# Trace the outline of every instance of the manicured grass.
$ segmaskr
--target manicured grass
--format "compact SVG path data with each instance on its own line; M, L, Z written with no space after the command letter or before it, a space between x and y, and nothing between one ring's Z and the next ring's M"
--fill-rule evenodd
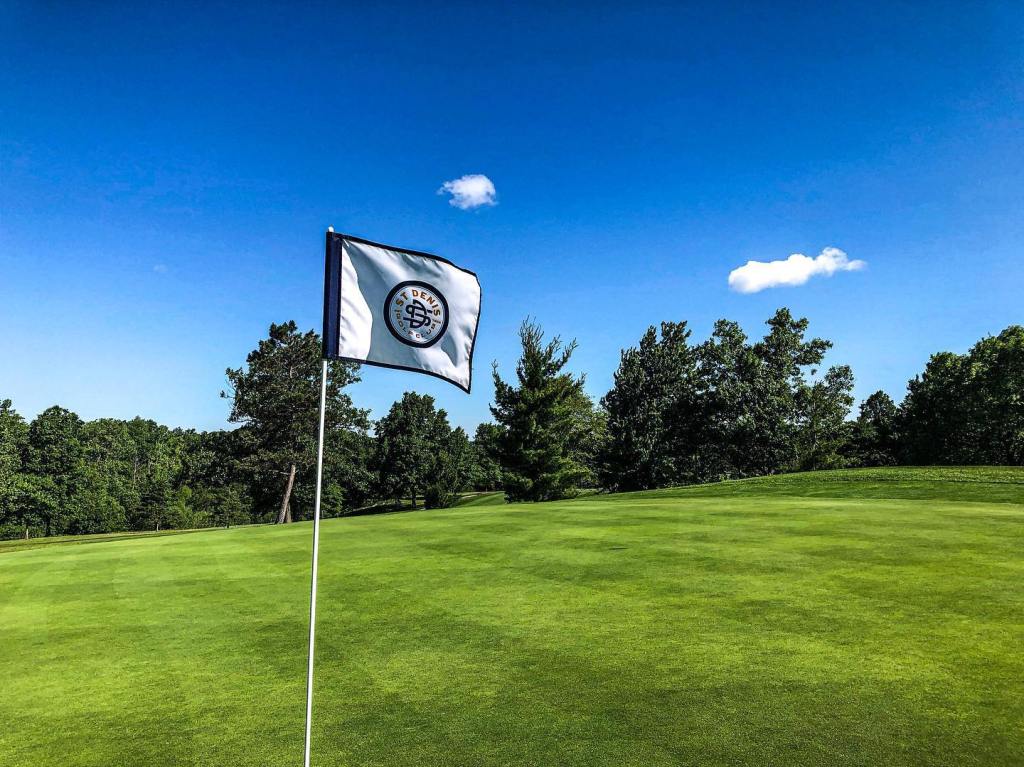
M699 495L719 497L779 495L842 498L909 499L955 501L1024 503L1024 467L900 467L826 471L790 474L705 485L700 485L654 491L655 497L684 497Z
M0 540L0 554L21 550L60 545L76 545L107 542L121 540L146 538L185 534L200 531L198 530L163 530L159 531L132 531L84 535L39 537L24 539L20 538L4 540Z
M1024 514L1018 470L933 474L898 469L903 475L807 475L531 506L495 505L327 520L322 535L314 764L322 765L1024 765ZM310 525L299 524L39 548L0 553L0 765L284 765L301 763ZM945 500L960 485L971 485L971 498Z
M503 492L478 492L464 494L455 505L459 507L470 506L500 506L506 504Z

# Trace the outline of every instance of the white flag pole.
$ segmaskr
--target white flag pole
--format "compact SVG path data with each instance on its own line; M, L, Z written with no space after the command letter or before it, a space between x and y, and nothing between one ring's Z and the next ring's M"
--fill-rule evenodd
M322 360L322 372L319 423L319 433L317 463L317 476L313 533L310 606L305 726L304 757L304 767L310 767L311 724L313 689L314 647L316 616L319 531L321 512L321 501L323 466L325 419L328 363L327 359Z

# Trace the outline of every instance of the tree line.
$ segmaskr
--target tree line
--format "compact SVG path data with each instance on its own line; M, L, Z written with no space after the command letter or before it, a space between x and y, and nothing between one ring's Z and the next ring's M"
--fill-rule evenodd
M1014 326L978 342L966 354L938 353L910 383L901 404L879 390L864 400L852 417L854 375L846 364L821 368L831 342L807 335L808 321L780 308L767 322L763 337L751 340L734 321L718 320L709 338L696 344L686 322L667 322L647 330L634 348L623 349L611 389L596 402L585 392L585 378L567 370L577 344L547 337L540 325L528 320L520 327L521 356L508 381L494 365L493 422L481 424L472 436L452 425L430 396L408 392L375 424L345 391L359 378L357 364L329 362L325 439L324 513L331 515L410 506L449 507L467 490L502 490L509 501L539 501L569 497L585 489L627 491L813 469L906 464L1024 464L1024 327ZM0 537L76 534L292 521L312 515L321 365L319 336L289 323L274 324L241 366L226 370L232 429L205 432L169 428L143 418L83 420L67 409L52 406L27 423L8 400L0 400Z

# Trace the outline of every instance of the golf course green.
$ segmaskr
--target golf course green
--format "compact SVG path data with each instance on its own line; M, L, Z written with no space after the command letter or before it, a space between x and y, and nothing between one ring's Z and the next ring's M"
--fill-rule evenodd
M312 763L332 766L785 765L1024 765L1024 469L864 470L805 474L533 505L503 505L499 495L477 495L457 508L326 520L322 528ZM311 525L304 523L135 537L130 534L0 545L0 766L225 765L301 765Z

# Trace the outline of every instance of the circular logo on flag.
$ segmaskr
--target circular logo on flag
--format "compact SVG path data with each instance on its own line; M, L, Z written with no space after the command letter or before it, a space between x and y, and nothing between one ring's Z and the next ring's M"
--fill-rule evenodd
M443 294L430 284L418 281L405 281L397 285L389 292L384 305L384 313L387 326L396 339L407 345L423 348L432 346L439 341L446 331L449 323L449 311L447 302Z

